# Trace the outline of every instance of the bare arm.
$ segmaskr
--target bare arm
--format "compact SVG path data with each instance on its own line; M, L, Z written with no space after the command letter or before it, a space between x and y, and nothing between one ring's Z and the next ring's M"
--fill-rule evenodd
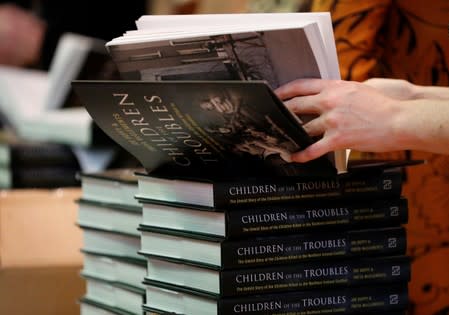
M413 84L405 80L392 79L378 78L372 78L364 81L364 83L379 90L386 95L390 97L403 100L420 99L449 99L449 90L447 87L427 86L421 86Z
M277 89L276 93L292 111L298 114L318 114L318 117L304 125L305 130L312 136L323 136L320 140L303 150L292 155L292 161L305 162L331 151L348 148L360 151L381 152L410 149L414 149L438 153L449 154L449 99L429 98L405 99L393 98L366 84L356 82L313 79L301 79L289 83Z

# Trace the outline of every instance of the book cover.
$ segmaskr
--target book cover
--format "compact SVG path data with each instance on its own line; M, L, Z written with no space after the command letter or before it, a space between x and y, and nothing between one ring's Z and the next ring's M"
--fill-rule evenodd
M259 174L263 172L273 175L291 176L309 174L336 174L335 169L331 162L324 157L305 164L291 163L290 154L308 146L313 141L303 129L298 118L289 111L264 82L230 81L175 81L153 82L131 81L74 81L73 85L87 110L99 127L115 141L139 160L147 171L157 176L185 178L208 178L239 177Z
M375 229L311 233L265 237L237 240L225 240L221 238L172 230L141 226L141 245L139 253L149 257L158 257L175 258L188 263L218 269L242 268L267 265L294 263L313 260L324 260L366 256L381 256L404 255L406 251L406 230L402 227Z
M296 264L280 265L218 271L181 263L175 259L147 258L147 273L144 283L159 286L177 286L199 291L213 296L226 297L294 291L355 286L364 286L389 283L408 282L410 278L410 260L407 256L394 257L333 261L319 261Z
M258 295L246 297L213 299L195 292L182 291L177 288L162 288L152 285L147 285L146 290L147 301L144 305L144 309L158 313L208 315L226 315L235 314L270 315L289 314L293 315L316 314L384 314L384 312L400 312L406 310L408 305L408 292L407 285L395 285L319 290L301 291L285 293Z
M26 141L6 136L4 138L0 131L0 166L8 166L12 168L17 167L63 167L78 168L80 167L77 159L70 147L62 144L37 142Z
M185 179L162 178L145 173L137 173L138 181L138 197L168 202L182 203L213 208L234 208L255 205L266 205L276 203L293 203L326 200L346 199L354 200L368 200L394 198L398 198L402 192L403 175L402 170L398 168L383 170L376 167L360 168L354 171L338 175L324 176L316 175L283 177L260 173L258 177L242 176L238 178L221 180Z
M0 188L10 189L15 188L50 188L73 187L78 187L80 182L76 179L76 175L79 170L79 168L51 166L41 167L0 167Z
M143 216L142 225L220 236L226 238L245 238L260 235L287 234L299 233L315 230L335 230L377 227L398 226L408 222L408 203L406 198L396 198L381 200L327 200L311 202L300 202L293 204L281 204L261 206L257 205L240 208L214 208L204 207L145 199L140 199Z

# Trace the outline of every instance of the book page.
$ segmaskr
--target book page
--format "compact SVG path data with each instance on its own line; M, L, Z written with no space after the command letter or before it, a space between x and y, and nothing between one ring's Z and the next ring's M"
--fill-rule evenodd
M231 27L236 25L247 30L269 29L271 24L274 28L277 25L288 25L288 28L301 27L309 23L317 23L322 37L327 57L327 64L330 75L329 79L340 79L336 50L331 18L329 12L300 12L298 13L257 13L217 14L176 15L145 15L139 18L136 22L138 31L147 30L155 34L167 32L194 32L198 30L213 28L218 24L222 28L222 32L229 32Z
M305 30L309 28L315 28L316 24L310 24L304 28L216 35L212 36L192 37L183 39L156 41L148 41L144 38L138 43L130 43L109 46L111 56L116 63L124 79L135 79L147 81L182 80L265 80L273 89L292 80L303 77L309 77L318 78L327 76L327 70L323 64L318 64L312 48L309 44Z

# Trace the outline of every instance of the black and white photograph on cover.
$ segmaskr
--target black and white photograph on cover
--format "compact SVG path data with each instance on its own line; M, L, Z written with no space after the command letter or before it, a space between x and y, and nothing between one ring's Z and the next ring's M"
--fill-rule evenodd
M297 29L249 32L160 41L136 43L119 46L109 46L110 53L117 64L124 79L150 81L183 80L264 80L273 88L298 77L298 69L300 69L301 77L320 77L320 72L311 48L303 29ZM295 46L295 51L292 50L291 45Z
M248 154L263 160L270 158L270 164L274 162L273 160L280 159L279 163L286 162L291 162L290 155L300 149L299 145L287 135L282 130L268 115L264 115L257 111L257 104L250 104L246 98L242 95L233 90L226 88L209 93L207 98L199 100L199 107L206 112L204 115L208 120L214 114L213 122L217 122L215 126L207 126L203 128L206 134L213 134L214 138L219 137L224 140L223 143L227 143L227 149L241 155Z

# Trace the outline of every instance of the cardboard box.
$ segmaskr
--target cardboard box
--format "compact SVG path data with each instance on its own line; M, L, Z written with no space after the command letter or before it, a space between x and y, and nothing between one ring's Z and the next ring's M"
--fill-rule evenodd
M79 275L82 265L82 257L80 250L82 243L82 231L76 224L78 205L74 202L81 196L81 190L77 188L49 190L41 189L0 191L0 314L79 314L79 306L76 301L84 294L85 286L84 281Z

